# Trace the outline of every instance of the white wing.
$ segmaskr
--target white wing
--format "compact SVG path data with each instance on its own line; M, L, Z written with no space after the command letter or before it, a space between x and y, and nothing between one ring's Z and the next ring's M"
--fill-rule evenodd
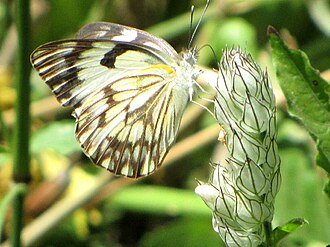
M76 128L76 136L85 153L96 164L103 167L116 174L137 178L154 172L161 164L170 147L175 141L184 109L189 98L187 90L181 85L185 78L166 62L172 60L164 54L157 56L156 50L136 44L90 39L72 40L50 43L40 47L31 55L31 60L35 68L46 82L63 106L74 106L74 115L77 121ZM174 65L177 61L172 61Z

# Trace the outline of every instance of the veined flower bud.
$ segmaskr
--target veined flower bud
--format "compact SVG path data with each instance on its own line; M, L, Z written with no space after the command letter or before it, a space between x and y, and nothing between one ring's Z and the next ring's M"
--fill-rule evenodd
M280 159L278 153L276 141L276 118L275 99L267 73L263 73L259 66L255 63L250 55L243 52L239 49L226 49L220 63L217 83L210 83L215 87L216 93L214 102L215 108L215 116L221 127L221 140L226 146L229 156L226 160L226 164L213 164L213 170L208 183L200 185L196 188L196 192L213 211L213 227L228 246L257 246L265 242L265 232L264 223L272 221L274 210L274 199L279 189L281 179L280 174Z

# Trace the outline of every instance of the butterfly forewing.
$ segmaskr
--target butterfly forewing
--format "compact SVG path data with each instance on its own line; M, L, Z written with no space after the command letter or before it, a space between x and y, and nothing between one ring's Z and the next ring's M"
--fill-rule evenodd
M174 60L177 59L177 52L164 40L147 32L130 27L112 23L100 22L95 22L85 26L79 30L76 36L77 39L95 39L110 40L114 42L134 43L135 45L144 47L158 52L162 54L163 53L170 58Z
M84 151L94 163L107 169L117 174L135 178L150 174L160 166L169 148L175 140L184 109L189 98L188 92L179 85L177 71L170 65L166 63L170 58L164 53L158 52L148 47L142 47L133 43L113 42L109 40L84 39L55 42L39 47L31 56L31 60L35 68L46 82L63 106L73 106L76 120L76 136Z

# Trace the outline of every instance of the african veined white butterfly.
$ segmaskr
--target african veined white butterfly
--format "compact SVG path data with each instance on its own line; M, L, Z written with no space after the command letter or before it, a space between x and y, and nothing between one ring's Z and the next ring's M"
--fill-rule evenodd
M34 67L42 78L52 90L59 102L64 106L70 106L74 108L73 115L76 119L76 137L86 155L96 164L116 174L134 178L145 176L155 171L162 163L170 147L175 141L183 113L188 101L192 99L196 75L195 68L197 53L196 49L190 49L179 54L164 40L144 31L121 25L112 23L96 22L83 27L78 33L75 39L53 42L41 46L34 51L31 56L31 61Z

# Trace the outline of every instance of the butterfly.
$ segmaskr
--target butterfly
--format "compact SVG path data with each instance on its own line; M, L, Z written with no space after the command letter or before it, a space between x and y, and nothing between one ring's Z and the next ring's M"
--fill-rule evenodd
M184 110L188 102L192 99L195 89L197 51L194 47L178 54L166 41L147 32L130 27L112 23L98 22L83 27L77 34L75 39L51 42L41 46L34 51L31 56L31 63L42 78L51 89L62 106L70 106L74 108L73 115L76 120L75 135L84 152L95 164L104 168L115 174L133 178L143 177L152 173L159 168L170 148L176 139Z

